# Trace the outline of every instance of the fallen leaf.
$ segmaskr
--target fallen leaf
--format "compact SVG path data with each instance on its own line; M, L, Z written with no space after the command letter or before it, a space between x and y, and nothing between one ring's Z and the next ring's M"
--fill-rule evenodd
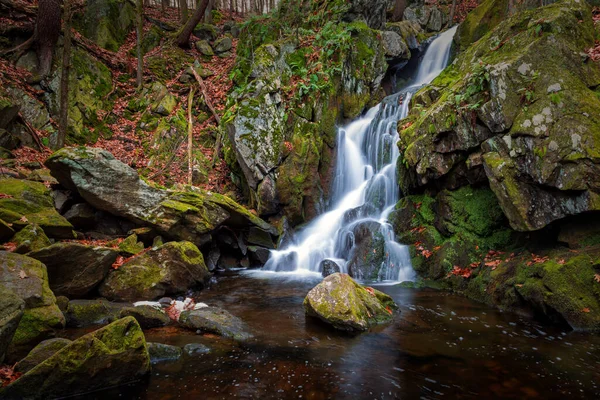
M600 273L596 273L594 277L594 280L598 283L600 283Z
M21 222L27 223L29 222L27 218L25 217L27 216L22 216L20 219Z
M584 307L581 311L584 313L590 313L591 310L587 307L585 309Z
M19 275L20 279L24 279L28 278L28 276L24 270L22 268L19 273Z

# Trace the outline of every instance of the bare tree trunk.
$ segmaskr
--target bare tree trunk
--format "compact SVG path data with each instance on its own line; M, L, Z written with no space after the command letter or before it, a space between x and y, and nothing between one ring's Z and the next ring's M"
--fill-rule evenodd
M143 18L143 0L137 0L137 18L136 31L137 63L137 87L141 88L143 84L143 56L142 52Z
M214 8L214 6L215 0L209 0L208 6L206 11L205 14L205 22L209 24L213 23L212 22L212 12Z
M39 78L42 79L47 76L51 69L54 49L59 38L61 26L61 5L59 0L39 0L36 28L37 53L39 64Z
M169 0L161 0L161 9L163 16L165 13L166 9L169 5Z
M456 9L456 5L457 1L455 0L453 0L452 3L450 11L449 22L449 26L452 26L454 22L455 13Z
M64 37L62 61L62 67L60 87L60 104L59 127L56 144L56 148L59 149L64 147L66 137L68 128L68 107L70 62L71 52L71 4L72 0L64 0Z
M193 146L193 125L192 110L194 94L194 89L192 86L188 99L188 184L192 186L193 170L192 148Z
M191 18L183 28L180 32L177 37L176 42L179 47L189 47L189 39L192 32L197 25L201 20L205 12L208 5L209 0L202 0L198 5L198 6Z
M180 7L181 11L181 24L183 25L187 22L188 18L188 13L187 0L179 0Z
M405 0L395 0L394 10L392 19L395 22L402 20L403 15L407 5L407 1Z

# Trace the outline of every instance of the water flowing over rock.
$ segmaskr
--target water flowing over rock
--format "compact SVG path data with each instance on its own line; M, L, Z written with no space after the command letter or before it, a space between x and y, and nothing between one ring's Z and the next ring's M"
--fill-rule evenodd
M413 111L408 120L400 122L402 127L400 146L404 158L398 165L402 190L407 194L420 192L429 187L453 189L469 183L485 183L487 179L513 229L520 231L538 230L561 218L599 209L600 165L596 148L600 125L597 111L600 106L600 99L595 90L600 84L600 68L581 53L594 44L594 30L589 8L583 1L564 1L531 11L525 11L503 22L467 50L432 84L414 95ZM427 106L427 113L421 116L418 110ZM532 37L529 30L537 30L539 34ZM480 84L474 83L479 75L482 79Z
M291 244L271 253L271 257L264 268L275 271L307 271L320 272L320 264L323 259L340 259L341 272L349 273L354 278L384 281L403 281L412 279L413 275L408 248L397 243L387 218L399 199L396 171L396 163L400 155L396 144L399 140L397 122L407 115L411 96L424 84L428 83L440 73L447 64L455 28L444 33L430 44L414 83L397 94L387 98L378 106L372 109L362 118L341 129L338 134L338 153L332 200L333 207L330 211L318 217L306 227L295 235Z
M386 323L392 320L393 311L397 306L390 296L371 288L365 288L358 284L345 274L335 273L327 277L307 294L304 304L307 315L316 317L340 330L349 331L365 331L378 324Z
M74 395L129 383L140 379L150 371L151 365L147 347L143 332L133 317L127 317L75 340L29 371L16 381L0 391L0 397L9 400L54 398Z

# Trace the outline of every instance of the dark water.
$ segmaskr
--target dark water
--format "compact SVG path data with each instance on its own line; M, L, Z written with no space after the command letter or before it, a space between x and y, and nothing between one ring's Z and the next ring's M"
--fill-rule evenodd
M451 294L384 286L378 288L394 297L402 309L393 324L362 335L354 336L338 333L319 323L305 318L302 306L303 297L319 281L308 278L300 280L278 275L234 275L221 278L214 287L198 294L197 300L225 308L247 322L257 338L245 344L238 344L216 337L196 335L186 331L167 328L147 332L147 340L183 346L188 343L203 343L214 349L212 354L184 358L180 362L154 365L152 376L146 382L85 397L99 399L317 399L473 399L478 398L511 399L600 398L600 336L559 330L492 309Z

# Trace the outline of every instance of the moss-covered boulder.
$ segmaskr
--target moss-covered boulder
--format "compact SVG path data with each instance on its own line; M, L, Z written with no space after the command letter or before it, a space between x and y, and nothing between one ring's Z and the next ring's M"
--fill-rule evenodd
M248 327L241 319L222 309L214 307L205 307L197 310L182 312L179 321L181 325L189 329L195 330L199 332L216 334L221 336L239 341L246 341L254 336L248 332Z
M46 265L48 272L50 287L56 295L71 297L83 297L92 291L101 282L105 279L112 265L116 260L118 253L115 249L96 246L88 246L77 243L63 242L29 253L28 256L38 260Z
M68 302L67 306L63 312L66 320L66 326L72 328L85 328L96 325L105 325L113 322L120 318L120 314L123 309L133 306L128 303L116 303L101 299L96 300L72 300Z
M393 311L397 306L390 296L371 288L366 288L358 284L346 274L334 273L326 278L309 292L304 301L304 307L308 316L316 317L337 329L345 331L365 331L376 325L390 322L393 317Z
M17 233L10 241L16 244L15 253L24 254L44 248L52 244L40 226L36 224L30 224Z
M315 0L281 0L279 14L281 18L297 25L299 20L306 25L307 15L319 15L323 20L319 21L323 24L329 20L337 21L341 20L346 21L361 21L366 23L372 28L379 29L385 24L386 20L387 12L390 8L390 1L386 0L349 0L345 1L335 0L327 0L323 1Z
M236 230L248 229L254 227L261 229L272 235L278 234L275 228L226 196L191 188L189 192L174 192L151 187L140 178L137 172L125 164L117 160L109 153L103 150L94 148L65 148L52 155L46 162L52 173L64 186L78 193L90 204L96 208L127 219L140 225L151 227L168 238L190 241L200 247L211 240L210 234L222 224Z
M23 300L13 292L5 287L4 285L0 285L0 362L1 364L4 360L5 353L10 343L22 317L25 304Z
M9 354L13 357L27 351L40 341L54 336L56 330L64 328L65 320L63 315L57 306L55 297L48 285L48 277L45 265L34 259L22 255L0 251L0 285L9 290L22 299L25 304L25 309L9 348Z
M143 242L139 241L136 234L132 234L123 240L118 246L119 252L126 255L131 256L135 255L143 251L145 247Z
M0 397L7 399L42 399L69 396L112 387L138 380L151 371L151 364L144 335L139 325L134 318L128 317L117 321L108 326L86 335L74 341L26 373L18 380L0 391Z
M206 267L202 254L195 245L189 242L170 242L158 248L153 249L133 259L110 273L108 277L101 285L99 289L100 294L108 299L120 301L153 300L171 294L184 293L191 288L205 285L210 277L210 273Z
M73 228L71 224L55 210L53 200L49 189L42 183L22 180L11 178L0 179L0 194L5 195L0 197L0 217L4 222L12 224L13 229L19 230L31 223L36 224L49 236L55 238L74 239Z
M169 324L171 320L162 310L148 305L140 305L133 307L129 307L123 308L120 312L120 317L132 316L136 319L142 328L147 329L161 327Z
M183 354L183 351L181 347L159 343L148 342L147 343L151 361L153 364L168 361L175 361L181 358Z
M74 24L83 35L95 42L98 46L111 51L116 52L125 41L126 37L135 25L135 6L132 2L125 0L92 0L87 2L83 15L75 18Z
M593 45L595 35L589 6L585 2L566 0L531 11L525 11L505 20L466 50L429 86L415 94L409 119L399 122L401 158L398 165L402 191L408 194L443 188L455 189L466 184L489 184L513 228L520 231L538 230L563 217L600 209L598 198L599 157L596 151L600 133L600 120L597 113L600 101L595 89L600 83L600 67L581 52Z
M15 371L24 374L38 365L72 342L73 341L63 338L55 338L43 341L30 351L28 355L17 363L14 368Z

